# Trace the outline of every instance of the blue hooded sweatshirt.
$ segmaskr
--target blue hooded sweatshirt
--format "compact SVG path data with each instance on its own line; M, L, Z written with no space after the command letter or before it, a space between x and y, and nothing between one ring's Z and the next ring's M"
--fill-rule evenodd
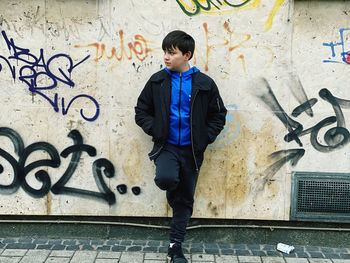
M182 73L171 71L166 68L164 69L172 76L171 81L171 94L170 117L170 123L168 139L169 143L182 146L191 144L190 116L191 93L192 87L192 74L199 71L196 67L192 67L187 71Z

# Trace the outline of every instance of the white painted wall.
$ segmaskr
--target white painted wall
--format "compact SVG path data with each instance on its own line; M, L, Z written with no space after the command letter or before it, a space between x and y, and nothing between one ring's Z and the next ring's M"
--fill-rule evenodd
M268 93L267 82L275 95L277 102L289 116L294 108L306 99L317 98L318 102L312 107L314 116L310 117L304 113L294 119L307 128L334 114L331 104L320 98L318 93L323 87L339 98L350 99L350 94L346 91L347 65L341 58L341 45L334 46L335 58L326 43L340 43L340 30L349 27L350 3L337 1L309 1L265 0L236 1L170 0L158 1L130 0L70 1L38 0L29 2L10 0L0 2L0 22L2 33L0 37L0 95L2 112L0 122L3 129L0 137L1 161L0 214L61 215L169 216L171 212L166 203L165 194L153 184L154 166L147 157L152 145L151 139L134 123L134 108L138 95L151 74L163 68L161 44L163 38L170 30L179 29L186 31L196 39L196 52L192 63L216 80L228 110L227 123L224 131L206 152L197 188L194 216L206 218L235 218L289 220L291 171L346 172L350 169L347 154L349 146L335 147L332 151L320 152L310 142L310 134L301 136L302 148L294 141L284 142L287 129L267 105L273 101L268 96L265 102L260 98ZM292 167L289 162L278 167L275 162L284 158L269 158L273 152L296 149L286 155L299 154L303 148L305 155ZM112 178L102 174L102 180L94 179L93 166L105 165ZM35 175L40 169L44 181L45 189ZM103 188L100 181L105 182L108 197L102 197ZM342 109L347 121L348 110ZM350 31L344 30L344 40ZM243 4L234 8L229 4ZM332 59L341 63L325 62ZM325 143L320 136L318 143ZM349 46L344 42L346 53Z

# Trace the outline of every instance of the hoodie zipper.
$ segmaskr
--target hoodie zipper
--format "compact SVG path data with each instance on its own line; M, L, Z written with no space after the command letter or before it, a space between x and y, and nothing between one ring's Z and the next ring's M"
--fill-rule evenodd
M194 95L191 107L190 118L190 125L191 125L190 129L191 133L191 137L192 151L195 163L197 174L199 170L197 163L196 157L194 152L193 137L193 131L192 131L193 129L192 124L193 126L192 122L193 123L192 119L193 113L193 107L195 100L195 99L197 95L198 91L197 89Z
M182 81L182 73L180 73L180 79L179 94L179 134L178 145L180 145L181 133L181 97Z

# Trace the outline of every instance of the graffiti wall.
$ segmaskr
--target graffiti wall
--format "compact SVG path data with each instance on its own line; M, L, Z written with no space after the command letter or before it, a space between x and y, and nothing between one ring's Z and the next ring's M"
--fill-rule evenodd
M206 152L197 187L194 217L289 220L291 171L323 171L348 172L347 156L349 132L346 123L350 106L350 96L344 86L349 63L350 5L339 1L314 1L296 2L284 0L172 0L154 1L88 0L82 1L36 0L28 4L23 1L0 1L0 86L2 90L0 94L2 113L0 117L0 214L57 215L170 216L171 211L167 204L164 192L158 190L153 181L155 168L147 155L152 146L152 141L134 122L134 110L137 97L151 75L164 67L161 41L170 30L181 29L192 35L196 41L196 50L191 63L216 81L228 111L225 128Z

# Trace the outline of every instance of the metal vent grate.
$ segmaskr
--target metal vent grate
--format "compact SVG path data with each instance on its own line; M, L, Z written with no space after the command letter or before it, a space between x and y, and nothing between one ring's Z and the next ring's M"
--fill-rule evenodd
M327 173L293 172L292 177L291 209L291 219L294 220L330 221L337 222L341 222L350 221L350 174L331 174Z

